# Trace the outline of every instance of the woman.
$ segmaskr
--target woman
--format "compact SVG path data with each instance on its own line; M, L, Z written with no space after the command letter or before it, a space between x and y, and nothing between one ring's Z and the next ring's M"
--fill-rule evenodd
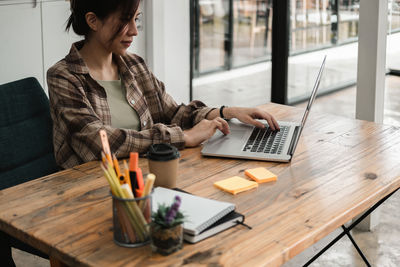
M224 119L237 118L242 122L264 127L257 119L266 119L272 130L279 129L279 125L273 117L264 110L257 108L222 107L218 109L206 107L201 101L193 101L187 105L178 105L166 92L163 84L151 72L139 56L127 53L127 49L138 34L136 22L140 14L138 10L139 0L71 0L71 15L67 24L67 31L71 26L76 34L84 36L84 40L73 44L68 55L48 70L47 77L53 123L54 146L56 161L62 168L68 168L82 163L100 158L101 144L98 133L100 129L105 129L108 133L111 150L119 157L127 157L130 151L145 152L151 144L165 142L180 148L196 146L211 137L217 129L229 135L229 126Z

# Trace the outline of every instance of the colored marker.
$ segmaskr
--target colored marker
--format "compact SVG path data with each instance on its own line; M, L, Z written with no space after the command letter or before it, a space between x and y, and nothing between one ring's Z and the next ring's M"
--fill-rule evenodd
M129 168L129 172L132 189L133 192L136 193L136 189L138 188L137 181L137 177L138 159L138 153L132 152L130 154Z
M130 155L130 163L129 167L131 184L132 186L132 191L134 192L135 196L135 197L139 197L143 194L144 186L143 178L141 169L138 166L138 153L136 152L131 152Z

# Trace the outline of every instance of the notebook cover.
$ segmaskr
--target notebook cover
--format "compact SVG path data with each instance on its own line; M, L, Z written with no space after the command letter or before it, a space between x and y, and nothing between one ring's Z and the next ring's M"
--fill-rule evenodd
M176 195L181 196L181 205L180 210L186 217L187 221L184 222L184 232L193 235L197 235L215 223L223 217L235 209L235 204L209 199L178 191L161 187L156 187L153 192L152 199L152 209L154 213L158 209L159 204L171 205Z
M203 231L197 235L193 235L186 233L184 233L184 238L187 242L192 243L196 243L209 237L213 236L234 226L238 225L238 223L244 222L244 216L241 214L234 211L233 211L228 214Z

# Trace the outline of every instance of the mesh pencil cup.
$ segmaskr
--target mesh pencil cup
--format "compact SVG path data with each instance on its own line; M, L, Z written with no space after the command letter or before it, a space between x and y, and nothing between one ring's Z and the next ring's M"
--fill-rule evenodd
M113 227L114 241L117 245L125 247L139 247L150 243L150 227L149 225L151 221L151 200L152 194L143 197L131 199L126 199L115 196L111 193L113 204Z

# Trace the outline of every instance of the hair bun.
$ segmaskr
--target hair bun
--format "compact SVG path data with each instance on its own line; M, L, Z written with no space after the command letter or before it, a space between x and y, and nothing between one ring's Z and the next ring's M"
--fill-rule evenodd
M67 21L66 31L68 31L71 27L76 34L81 35L87 37L91 30L89 26L86 21L86 15L89 11L95 13L98 18L102 20L114 12L120 10L131 10L135 13L139 5L140 0L121 0L117 1L109 0L70 0L70 6L71 14Z

